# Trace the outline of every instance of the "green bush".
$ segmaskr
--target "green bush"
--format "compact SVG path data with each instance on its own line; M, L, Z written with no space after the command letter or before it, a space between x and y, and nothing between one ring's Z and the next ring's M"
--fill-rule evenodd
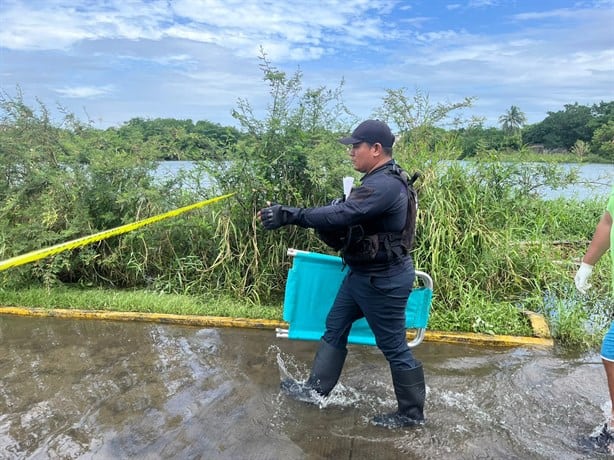
M163 181L154 179L159 137L125 139L116 130L98 131L68 116L59 126L52 124L44 107L36 111L26 106L20 98L0 100L0 258L5 258L118 226L225 193L236 193L226 201L113 238L2 273L3 288L74 283L92 287L146 289L160 293L202 296L218 291L253 306L281 302L290 261L287 248L329 252L312 230L289 226L274 232L264 231L255 214L270 201L302 207L320 206L342 194L341 177L351 174L358 179L337 139L349 131L353 119L342 102L342 84L333 91L322 88L302 90L300 72L289 77L262 58L262 70L272 96L265 119L257 119L247 101L240 101L235 115L244 133L215 158L199 161L191 172ZM460 156L455 132L433 127L433 123L469 103L429 106L422 92L406 108L417 113L396 113L394 122L405 127L394 155L405 169L422 173L417 185L420 203L414 259L417 268L429 273L436 283L431 326L439 329L493 333L530 333L522 309L548 312L547 298L566 299L576 267L605 204L597 201L542 200L536 192L543 186L557 187L574 183L574 173L565 173L555 164L508 163L482 152L475 162L465 164L449 161ZM582 330L582 316L571 316L556 327L562 341L578 342L573 334ZM606 291L610 266L600 263L594 278L597 291ZM395 110L391 91L382 110Z

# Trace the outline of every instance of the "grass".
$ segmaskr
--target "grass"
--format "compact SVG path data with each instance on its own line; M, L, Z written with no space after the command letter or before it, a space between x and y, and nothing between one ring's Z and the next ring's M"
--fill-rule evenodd
M69 286L53 287L55 288L32 287L21 290L0 290L0 305L7 306L51 309L55 308L93 310L190 315L218 316L257 319L276 319L281 320L282 312L281 306L254 305L239 301L223 295L198 296L158 293L143 290L87 289Z
M496 335L532 336L533 332L527 317L523 315L520 310L511 304L505 303L491 303L478 297L457 310L447 309L438 309L433 311L430 319L429 328L436 330L472 332Z
M34 287L17 290L6 289L0 290L0 305L5 306L50 309L71 309L190 315L217 316L235 318L282 320L282 305L256 305L227 296L213 294L200 296L159 293L143 290L121 290L97 288L84 288L76 286L52 287L54 288ZM504 304L500 305L472 303L460 311L450 311L443 309L432 309L429 328L442 331L465 331L492 334L531 336L532 332L528 320L513 306Z
M546 293L542 312L549 323L552 335L559 345L565 348L580 350L599 349L605 333L609 327L612 320L614 309L614 300L606 290L592 289L585 295L578 292L570 286L564 296Z

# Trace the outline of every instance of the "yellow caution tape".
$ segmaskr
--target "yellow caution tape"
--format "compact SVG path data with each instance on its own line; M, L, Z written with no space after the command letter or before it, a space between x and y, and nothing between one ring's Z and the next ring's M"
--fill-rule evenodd
M132 223L66 242L10 258L0 262L0 271L13 267L29 263L67 250L76 248L114 236L129 232L144 226L199 208L224 199L234 195L234 193L224 195L206 200Z

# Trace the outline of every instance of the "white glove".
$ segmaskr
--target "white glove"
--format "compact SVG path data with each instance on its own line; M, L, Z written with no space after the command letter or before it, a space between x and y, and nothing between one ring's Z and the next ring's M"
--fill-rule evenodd
M584 295L590 289L592 285L588 281L592 274L593 270L593 265L582 262L576 274L574 279L576 288Z

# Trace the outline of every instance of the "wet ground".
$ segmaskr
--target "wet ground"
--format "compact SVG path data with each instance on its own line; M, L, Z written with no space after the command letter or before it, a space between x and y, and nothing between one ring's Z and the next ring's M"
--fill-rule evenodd
M0 459L84 458L261 459L566 459L605 458L582 449L578 441L600 426L609 410L605 376L597 353L575 355L542 348L489 348L425 342L414 351L424 364L427 386L426 425L413 429L389 430L371 426L368 420L378 413L396 408L387 362L375 347L352 346L340 382L328 401L318 407L290 400L279 392L279 381L287 373L299 379L306 378L317 343L276 339L274 331L242 329L204 329L154 324L0 316Z

